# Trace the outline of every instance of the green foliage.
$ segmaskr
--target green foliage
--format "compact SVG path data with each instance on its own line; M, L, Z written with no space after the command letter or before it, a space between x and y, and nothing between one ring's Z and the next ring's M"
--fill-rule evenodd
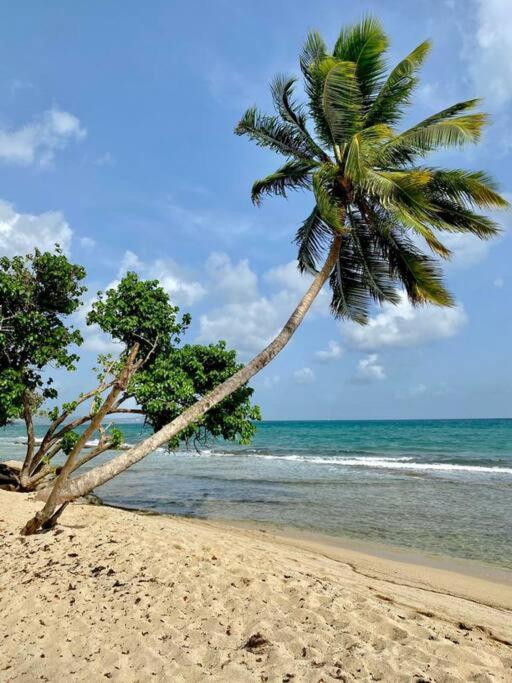
M123 443L124 439L122 431L118 428L113 426L109 428L108 433L109 444L110 448L115 449L119 448L119 446Z
M21 417L23 409L22 401L26 390L26 386L23 380L23 375L20 371L10 368L5 368L0 371L0 425L3 426L13 420Z
M157 347L162 350L166 347L180 342L181 335L185 332L190 323L190 316L185 313L180 323L176 319L177 307L171 305L166 293L156 280L150 281L141 280L135 273L129 272L115 288L109 290L104 294L100 292L87 317L87 324L97 324L106 333L112 336L114 340L122 342L127 350L137 342L141 345L140 355L144 356ZM101 365L109 364L107 359L102 359Z
M224 341L209 346L189 345L172 349L170 353L159 355L146 367L137 373L130 384L129 390L146 415L146 419L156 430L171 421L217 385L232 376L241 366L236 360L236 351L226 349ZM255 432L254 420L260 420L259 408L251 405L250 400L254 390L247 386L243 386L213 408L197 423L191 425L181 432L180 436L168 445L172 448L176 448L180 441L191 441L202 443L212 437L216 437L248 443Z
M487 116L474 110L480 102L474 99L452 105L402 132L396 130L418 82L418 71L430 51L430 42L423 42L386 74L385 55L389 42L379 22L369 16L359 23L342 30L331 54L318 32L309 34L299 59L307 102L303 106L293 99L294 79L279 75L272 84L272 95L277 116L266 116L253 107L244 115L235 132L287 157L285 163L276 172L253 184L252 199L258 204L265 195L285 196L290 189L313 189L316 205L295 234L300 271L318 272L336 234L342 235L340 257L330 276L332 314L365 323L371 303L398 302L400 289L404 289L413 304L453 305L453 300L444 285L437 257L450 258L450 252L442 242L442 232L468 233L487 240L499 232L496 223L476 210L508 207L492 180L483 172L437 169L420 165L425 156L437 150L477 143Z
M218 384L226 380L242 366L236 362L236 352L227 349L224 342L209 346L181 345L182 337L190 323L190 314L185 314L178 320L179 308L171 304L167 294L157 281L141 281L135 273L128 273L117 286L98 296L87 319L88 324L98 324L103 331L122 343L125 348L117 359L110 355L98 357L97 375L101 384L109 377L117 377L123 368L127 350L137 341L141 346L139 357L143 363L131 378L127 389L122 396L121 402L133 398L142 410L147 422L156 430L172 420ZM201 443L216 437L248 443L256 430L252 421L260 419L259 409L250 402L253 390L246 385L235 392L205 416L202 421L191 426L169 445L174 448L182 441ZM117 448L123 441L122 432L114 426L108 429L109 448ZM97 392L93 398L89 413L94 416L103 401L103 393Z
M79 332L65 322L65 318L78 308L84 288L81 283L86 274L82 267L71 263L57 245L54 253L36 251L26 256L6 257L0 258L0 425L22 413L23 397L28 393L32 408L36 407L36 393L40 393L41 399L56 398L57 392L52 386L52 377L43 380L43 371L50 365L73 370L77 355L69 351L69 346L81 344L82 338Z
M76 431L69 431L62 437L61 444L61 449L67 456L71 452L79 440L80 436Z

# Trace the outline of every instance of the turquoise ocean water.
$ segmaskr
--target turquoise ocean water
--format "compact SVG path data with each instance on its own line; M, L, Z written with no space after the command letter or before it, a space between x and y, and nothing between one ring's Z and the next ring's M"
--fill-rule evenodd
M341 537L348 537L495 564L512 569L512 420L428 420L422 421L338 421L262 422L251 446L244 447L219 442L200 452L186 449L170 455L161 449L96 492L108 503L168 513L215 519L258 521ZM16 425L0 430L0 459L19 458L23 450L18 441L23 432L22 426ZM135 443L148 432L141 425L124 424L125 441Z

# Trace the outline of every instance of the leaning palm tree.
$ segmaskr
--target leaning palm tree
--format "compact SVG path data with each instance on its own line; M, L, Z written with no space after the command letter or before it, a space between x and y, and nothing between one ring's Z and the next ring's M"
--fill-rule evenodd
M331 54L318 33L310 33L300 58L307 104L299 106L294 99L295 78L277 77L271 87L277 114L266 116L253 107L246 112L235 131L286 157L285 162L277 171L254 184L251 197L257 205L265 195L286 195L289 190L311 189L315 200L311 212L296 232L299 270L313 274L311 285L277 337L246 366L159 431L129 451L75 479L61 482L60 503L84 494L133 465L202 416L261 370L285 347L327 280L332 294L331 307L334 316L365 323L372 303L398 302L404 291L413 305L430 304L449 307L454 301L442 282L438 258L447 259L451 253L442 241L442 233L470 233L481 239L491 238L499 231L495 222L475 210L507 206L491 179L483 172L427 167L422 161L430 152L477 142L487 118L474 110L479 100L460 102L401 132L396 128L418 82L417 73L429 51L430 42L423 42L386 75L384 58L389 42L378 21L370 17L358 24L342 31ZM29 533L48 521L56 508L54 499L26 528Z

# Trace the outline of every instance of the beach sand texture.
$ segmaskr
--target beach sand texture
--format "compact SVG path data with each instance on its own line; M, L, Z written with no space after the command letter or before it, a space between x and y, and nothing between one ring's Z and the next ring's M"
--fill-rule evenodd
M355 552L293 544L256 530L234 529L195 520L145 515L104 507L70 505L56 530L29 538L19 537L19 528L41 506L22 494L0 492L0 681L25 681L182 681L354 681L512 681L512 587L415 566L409 573L407 565L364 557Z

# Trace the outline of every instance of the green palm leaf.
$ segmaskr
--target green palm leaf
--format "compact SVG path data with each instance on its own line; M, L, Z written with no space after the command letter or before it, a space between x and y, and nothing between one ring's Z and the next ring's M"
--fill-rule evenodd
M331 167L323 167L312 176L312 186L319 214L321 218L334 232L341 233L344 231L344 211L338 202L333 190L332 177L333 172Z
M246 111L235 130L236 135L246 135L260 146L269 148L281 154L307 160L312 160L311 153L307 144L294 127L276 117L261 114L253 107Z
M362 108L361 95L356 74L356 68L353 62L339 62L328 69L325 75L322 92L322 110L330 132L331 140L334 145L341 145L349 141L350 137L360 130L362 118ZM321 73L321 66L318 71Z
M253 203L260 204L263 195L275 195L286 197L287 190L308 189L311 185L311 171L318 166L319 162L298 159L289 161L272 174L263 179L257 181L253 184L251 196Z
M366 125L371 126L379 123L394 124L401 118L404 105L410 104L410 96L418 81L416 74L431 49L431 41L424 41L392 70L373 103L366 117Z
M316 273L321 265L322 259L332 240L332 230L322 220L316 205L311 213L300 226L296 234L294 241L298 248L298 267L301 272L305 272Z
M422 123L398 135L382 146L379 157L379 163L385 167L395 164L411 163L416 157L423 157L427 154L436 150L456 146L462 146L469 143L476 143L480 139L481 131L486 122L486 116L481 113L476 113L427 124Z
M348 214L351 227L350 238L353 245L354 254L359 260L361 275L361 281L373 299L379 303L388 302L396 304L401 299L387 261L375 241L365 220L351 212Z
M335 318L343 318L353 320L364 325L368 319L368 313L372 302L372 298L363 282L359 259L355 253L353 245L350 239L343 239L339 256L335 267L329 279L329 283L332 294L331 303L331 312Z
M385 71L385 65L383 57L389 43L388 39L379 21L372 17L367 17L359 23L341 31L333 51L333 57L342 62L351 62L355 64L355 71L364 106L368 106L375 91L382 78Z
M436 261L422 253L400 228L395 225L389 220L378 220L373 223L375 230L375 237L389 265L390 274L403 285L411 302L417 304L429 303L442 306L450 306L454 304L453 299L443 284L442 273Z
M496 185L488 175L480 171L475 172L459 169L448 170L438 169L431 169L432 179L429 186L433 197L453 199L460 204L465 204L469 207L474 206L492 209L499 208L508 208L509 204L497 191Z
M297 106L292 99L294 85L296 81L295 77L288 78L279 74L271 84L271 90L276 110L283 120L295 127L302 134L304 142L308 147L312 155L324 161L329 161L329 157L325 152L313 139L307 129L307 117L301 106Z

